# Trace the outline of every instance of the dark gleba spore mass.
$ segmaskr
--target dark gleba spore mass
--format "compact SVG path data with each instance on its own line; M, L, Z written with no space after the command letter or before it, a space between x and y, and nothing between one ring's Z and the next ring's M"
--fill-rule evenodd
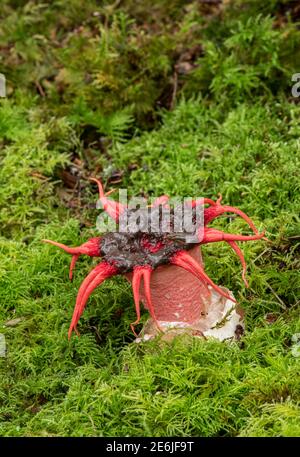
M121 274L132 271L134 267L147 265L154 269L160 265L166 264L175 253L181 250L190 250L195 245L191 241L197 234L200 222L197 220L195 208L186 209L186 214L190 211L190 222L186 216L186 223L184 227L182 216L182 208L176 209L172 208L165 211L163 207L159 206L156 208L151 208L129 209L123 213L120 219L119 231L105 234L102 236L100 250L103 260L116 266ZM199 242L196 237L195 241Z

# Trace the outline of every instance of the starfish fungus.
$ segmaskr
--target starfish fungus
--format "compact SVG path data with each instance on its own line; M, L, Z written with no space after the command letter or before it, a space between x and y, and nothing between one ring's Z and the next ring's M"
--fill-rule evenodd
M136 313L136 320L130 325L135 336L135 326L139 324L141 315L140 305L142 301L150 314L152 323L156 328L156 332L165 331L171 324L191 327L200 331L207 327L201 324L209 314L210 307L215 303L225 303L236 304L233 295L226 289L214 283L204 269L199 246L208 243L226 242L239 258L242 268L242 276L244 283L248 286L246 278L246 263L242 252L237 243L262 239L264 234L259 232L250 218L238 208L221 204L222 196L215 201L207 198L203 198L186 203L183 209L189 208L192 212L192 219L196 220L196 209L202 206L203 214L201 225L193 224L193 234L184 230L179 233L176 229L176 211L170 211L170 222L167 230L162 230L160 223L157 230L130 230L130 223L126 231L120 230L106 233L99 237L92 238L79 247L70 247L52 240L42 240L62 249L72 256L69 274L71 280L76 262L80 255L87 255L93 257L99 257L103 260L89 273L80 286L68 334L69 338L74 330L78 335L77 325L87 303L89 297L95 288L108 278L119 274L123 275L131 282ZM253 235L241 235L226 233L207 226L215 219L225 213L233 213L244 219L252 231ZM109 193L105 194L101 182L94 178L90 178L98 185L100 201L106 213L118 223L125 217L129 220L135 210L108 198ZM162 208L169 208L169 197L164 195L155 200L151 206L145 208L139 213L151 227L152 220L161 221Z

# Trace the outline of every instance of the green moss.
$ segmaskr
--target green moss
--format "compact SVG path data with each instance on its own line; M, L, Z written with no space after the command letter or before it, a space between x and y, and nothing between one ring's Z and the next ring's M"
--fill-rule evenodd
M226 7L200 6L198 2L161 2L154 8L150 2L105 2L101 9L95 1L62 2L4 1L0 19L1 71L7 77L8 98L0 100L0 333L6 335L7 355L0 358L0 436L298 436L300 432L299 409L299 358L294 348L299 327L299 229L300 225L299 152L299 106L291 97L291 74L297 71L295 49L300 47L293 2L275 0L271 2L230 2ZM260 230L265 229L269 241L246 243L242 246L248 265L249 290L244 288L239 263L227 246L220 244L203 246L206 272L218 283L231 288L246 313L246 333L241 341L227 344L211 341L175 339L171 344L151 342L135 345L129 325L135 318L131 287L121 276L107 281L93 293L79 324L81 338L66 339L78 287L96 259L79 259L72 285L68 280L69 256L40 241L45 237L76 246L95 234L96 209L91 209L97 197L86 178L96 173L108 181L115 172L131 195L205 196L215 199L220 191L224 202L239 207L252 217ZM229 232L247 233L243 220L222 217L213 225ZM62 171L76 165L80 178L79 189L66 189ZM66 192L73 199L72 205L64 202Z

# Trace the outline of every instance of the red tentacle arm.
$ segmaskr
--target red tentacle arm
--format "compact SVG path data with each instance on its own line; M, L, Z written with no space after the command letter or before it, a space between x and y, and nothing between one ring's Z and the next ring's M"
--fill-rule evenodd
M201 199L193 200L190 202L188 202L188 204L190 203L193 208L199 205L203 205L207 204L211 206L215 206L217 203L211 199L207 198L199 198Z
M151 207L155 207L160 205L164 205L168 202L169 198L169 196L165 195L163 195L155 199L152 205L149 206Z
M109 215L111 217L116 221L118 222L119 220L120 215L123 213L125 209L124 205L121 204L112 200L110 200L106 197L113 191L111 191L105 194L103 188L101 181L95 178L90 178L90 180L96 183L98 187L99 193L99 198L103 206L103 208Z
M245 259L241 250L235 241L247 241L256 240L264 238L264 232L260 234L253 235L247 236L231 234L222 232L222 231L210 228L204 228L204 235L200 244L204 244L212 242L219 242L224 241L228 243L238 256L242 265L243 270L242 271L242 277L246 287L250 287L245 277L246 273L246 268L247 268L246 264Z
M100 285L103 281L113 275L117 274L117 269L112 265L106 262L102 262L93 269L84 280L81 285L79 289L74 310L68 334L69 339L70 338L73 330L78 334L77 329L77 324L82 314L88 299L94 289Z
M212 207L206 208L204 210L204 225L205 225L209 224L212 220L218 217L226 212L230 212L238 215L244 219L248 224L255 234L258 234L258 230L255 226L253 222L244 212L237 208L229 206L223 206L220 204L222 199L222 195L219 198Z
M143 274L144 288L145 296L150 314L157 327L161 332L163 331L157 320L155 313L154 307L152 302L151 295L150 280L152 272L152 268L147 266L143 268Z
M76 253L74 256L73 254L71 261L69 271L69 278L71 282L73 279L73 272L75 268L76 263L79 257L78 253L77 255Z
M201 244L224 241L245 241L258 240L263 238L264 236L264 232L260 233L262 234L257 233L256 235L239 235L227 233L221 231L216 229L210 228L205 228L204 231L203 240L202 238Z
M201 265L196 262L186 251L178 251L171 259L171 263L185 269L195 276L201 281L203 281L207 283L213 287L215 291L229 300L236 302L236 300L232 297L227 294L219 287L213 282L205 272Z
M246 287L248 288L249 286L249 284L246 278L246 273L247 267L245 259L243 254L241 250L237 244L233 241L225 241L228 243L238 256L242 266L242 278Z
M137 335L134 329L134 326L138 324L140 321L140 288L141 280L143 276L143 267L135 267L133 273L132 282L132 286L135 306L137 318L134 322L130 324L132 330L135 336L137 337Z
M71 281L73 277L73 272L76 263L80 255L87 255L91 257L96 257L100 256L100 246L101 240L100 236L95 238L92 238L85 243L80 246L76 247L69 247L61 243L43 238L42 242L48 243L53 245L62 249L67 253L72 255L72 258L70 266L69 275Z

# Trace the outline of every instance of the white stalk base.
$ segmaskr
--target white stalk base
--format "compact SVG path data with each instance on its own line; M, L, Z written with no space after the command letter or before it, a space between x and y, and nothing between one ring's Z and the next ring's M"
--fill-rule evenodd
M151 317L147 322L139 335L135 340L136 343L148 341L159 335L164 340L171 340L176 336L182 334L186 334L197 337L208 338L212 337L220 341L239 339L244 332L243 317L243 312L239 309L236 303L218 294L211 289L212 299L207 312L200 316L198 320L192 323L180 322L157 321L161 329L160 331ZM232 292L223 287L222 288L229 296L233 297Z

